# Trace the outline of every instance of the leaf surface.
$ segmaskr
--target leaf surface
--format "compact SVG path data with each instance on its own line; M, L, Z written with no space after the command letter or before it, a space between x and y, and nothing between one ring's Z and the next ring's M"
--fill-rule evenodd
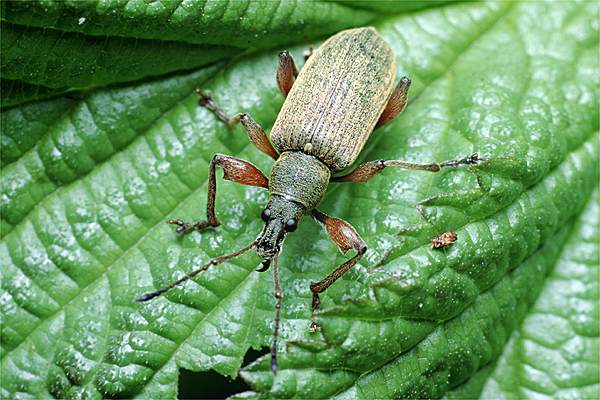
M554 270L545 283L543 291L521 325L512 335L493 373L484 387L481 396L499 398L531 397L537 393L555 397L594 398L600 393L600 384L597 379L600 370L599 331L600 327L599 308L600 301L599 278L598 240L600 221L599 194L596 190L593 196L564 247Z
M597 398L600 389L597 378L599 369L599 317L598 308L600 293L598 282L599 250L598 238L600 222L600 194L597 189L572 229L568 240L555 244L561 254L554 264L554 268L546 280L542 291L525 318L513 332L499 359L476 373L469 381L449 392L447 397L451 399L474 398L478 397L503 399L536 397L540 395L556 398Z
M247 245L261 231L260 213L269 195L264 191L218 180L217 211L222 227L179 237L163 221L172 218L194 219L204 217L208 163L215 152L248 159L268 173L273 161L249 144L241 127L229 130L197 102L194 87L207 88L229 115L244 110L268 130L284 100L274 83L277 49L241 54L229 62L172 74L181 59L195 57L175 50L179 46L225 46L226 53L214 58L203 52L186 69L231 56L228 49L248 46L234 41L233 25L250 37L254 28L238 16L250 16L265 33L247 47L270 47L314 38L346 26L373 24L395 51L399 75L411 76L410 104L401 117L373 134L359 160L396 159L418 162L440 161L479 152L487 160L477 167L449 170L436 174L388 169L365 184L332 184L319 209L352 223L370 248L364 260L322 295L321 332L310 334L310 282L320 280L345 259L317 225L307 217L286 241L280 264L284 299L280 346L280 373L273 379L266 356L241 370L253 390L242 397L360 398L419 397L534 397L540 394L598 394L597 259L599 145L597 3L516 2L451 4L418 11L411 2L389 12L412 11L381 18L385 4L316 3L305 9L292 9L284 2L263 21L251 2L204 2L200 8L154 8L131 2L100 3L95 7L66 2L48 3L48 13L32 3L2 3L3 28L26 29L18 40L26 44L43 30L87 41L107 34L107 43L134 44L114 67L129 73L117 87L108 67L102 73L78 77L69 72L86 63L74 56L68 68L46 71L36 67L30 81L17 67L2 78L60 89L78 86L104 86L74 95L21 105L2 111L1 242L1 396L24 398L109 397L176 398L178 367L194 371L211 369L235 377L248 349L270 345L274 310L272 275L253 272L260 260L251 253L214 268L151 303L135 303L136 296L166 285L211 258ZM128 66L139 47L148 45L150 58L164 51L162 39L176 42L171 59L131 71ZM444 252L430 249L430 238L448 229L456 230L459 240ZM130 17L139 23L135 30L121 31L118 22ZM569 360L556 371L548 371L547 360ZM299 64L307 44L290 48ZM283 37L287 12L294 35ZM131 82L140 77L168 72L167 76ZM344 26L332 24L332 17L345 15ZM215 34L194 38L194 28ZM32 57L32 47L22 46L23 57ZM211 7L198 25L189 23ZM548 326L557 326L555 335L545 334ZM579 311L565 316L566 304ZM558 290L564 303L551 296ZM551 16L541 25L539 15ZM579 368L568 370L570 359Z

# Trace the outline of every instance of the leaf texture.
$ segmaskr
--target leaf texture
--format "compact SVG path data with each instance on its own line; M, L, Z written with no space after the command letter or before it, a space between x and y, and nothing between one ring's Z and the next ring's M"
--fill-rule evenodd
M558 398L594 398L600 396L600 384L597 379L600 368L600 333L599 302L600 298L599 281L599 248L600 204L599 193L596 189L568 241L564 244L561 255L552 273L545 282L543 291L519 328L515 331L481 393L483 398L512 398L542 396Z
M1 358L2 398L176 398L178 368L237 376L247 349L269 346L273 325L272 276L253 272L261 260L251 253L214 268L151 303L135 303L136 296L168 284L210 258L240 248L255 239L262 226L259 216L269 195L265 191L218 180L217 211L222 227L179 237L163 222L171 218L196 219L205 215L207 165L215 152L248 159L267 173L273 162L250 145L241 127L229 130L197 102L194 87L208 88L226 113L247 112L268 131L284 101L275 84L278 45L306 41L290 50L298 62L314 38L348 26L373 24L395 51L399 75L411 77L410 103L402 116L372 135L359 160L396 159L418 162L440 161L479 152L485 160L480 166L432 173L388 169L365 184L332 184L319 209L353 224L369 246L365 259L322 295L321 332L310 334L310 282L319 280L345 259L316 224L306 218L286 241L280 261L283 299L279 373L274 379L266 356L241 370L253 390L238 397L367 398L594 396L598 391L598 245L599 114L598 5L591 2L493 2L438 5L427 10L409 1L402 5L372 4L271 2L260 12L254 2L143 3L115 2L2 2L2 49L9 43L10 57L3 57L3 84L29 85L13 102L41 97L36 88L59 91L82 86L90 90L4 109L1 114ZM430 238L450 228L456 231L459 241L444 251L431 250ZM55 48L40 42L50 56L34 61L34 38L49 40L58 35ZM77 41L90 46L67 61L61 53ZM57 67L47 68L43 61L55 58Z

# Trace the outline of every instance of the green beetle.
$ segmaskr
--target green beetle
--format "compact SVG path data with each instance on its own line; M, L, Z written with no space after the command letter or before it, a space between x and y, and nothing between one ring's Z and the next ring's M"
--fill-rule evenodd
M176 230L179 234L220 225L215 213L216 180L215 165L224 169L224 179L243 184L267 188L270 194L268 203L261 215L266 225L256 240L239 251L213 259L203 266L166 287L139 297L137 301L147 301L192 278L212 265L216 265L237 256L254 247L263 261L263 266L257 271L266 271L273 259L275 291L275 325L271 350L271 367L274 374L277 370L276 346L278 334L282 296L277 269L277 258L286 234L295 230L303 215L309 214L324 225L330 237L344 253L353 248L357 253L321 281L311 283L313 320L310 326L311 332L319 329L313 317L320 304L319 295L359 261L368 248L354 228L346 221L328 216L316 210L330 182L365 182L388 166L436 172L444 168L478 163L480 159L477 153L464 158L440 163L418 164L397 160L376 160L359 165L349 173L341 176L331 176L350 166L357 158L373 130L398 116L406 106L410 80L403 76L394 88L396 64L392 50L374 28L367 27L342 31L331 37L310 56L299 74L291 55L286 51L280 53L276 81L286 99L272 129L270 142L263 129L248 115L241 113L229 118L215 103L209 93L200 91L200 104L213 111L218 118L231 127L241 121L251 142L276 161L268 178L250 162L217 153L210 163L208 188L207 219L191 223L176 219L167 222L178 226Z

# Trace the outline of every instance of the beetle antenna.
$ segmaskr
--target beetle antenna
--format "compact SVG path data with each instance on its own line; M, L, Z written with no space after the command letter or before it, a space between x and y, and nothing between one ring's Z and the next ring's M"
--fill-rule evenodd
M220 256L210 260L205 264L199 268L179 279L169 285L162 288L154 292L149 293L142 295L135 300L141 302L148 301L163 294L173 288L193 278L201 272L205 271L211 266L220 264L230 259L238 256L244 253L255 246L256 246L257 242L255 239L251 244L247 246L242 249L230 254Z
M271 368L273 375L276 375L278 367L277 360L277 350L276 348L279 330L280 316L281 310L281 306L283 295L280 286L279 282L278 265L278 259L279 253L276 253L273 261L274 283L275 290L274 291L275 301L276 299L275 308L275 325L273 334L273 338L271 350Z

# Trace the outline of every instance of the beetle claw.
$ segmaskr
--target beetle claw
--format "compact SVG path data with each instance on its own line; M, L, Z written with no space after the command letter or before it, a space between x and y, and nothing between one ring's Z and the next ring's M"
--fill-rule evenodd
M268 270L270 266L271 261L270 259L266 259L262 261L262 267L261 267L255 270L258 272L264 272Z

